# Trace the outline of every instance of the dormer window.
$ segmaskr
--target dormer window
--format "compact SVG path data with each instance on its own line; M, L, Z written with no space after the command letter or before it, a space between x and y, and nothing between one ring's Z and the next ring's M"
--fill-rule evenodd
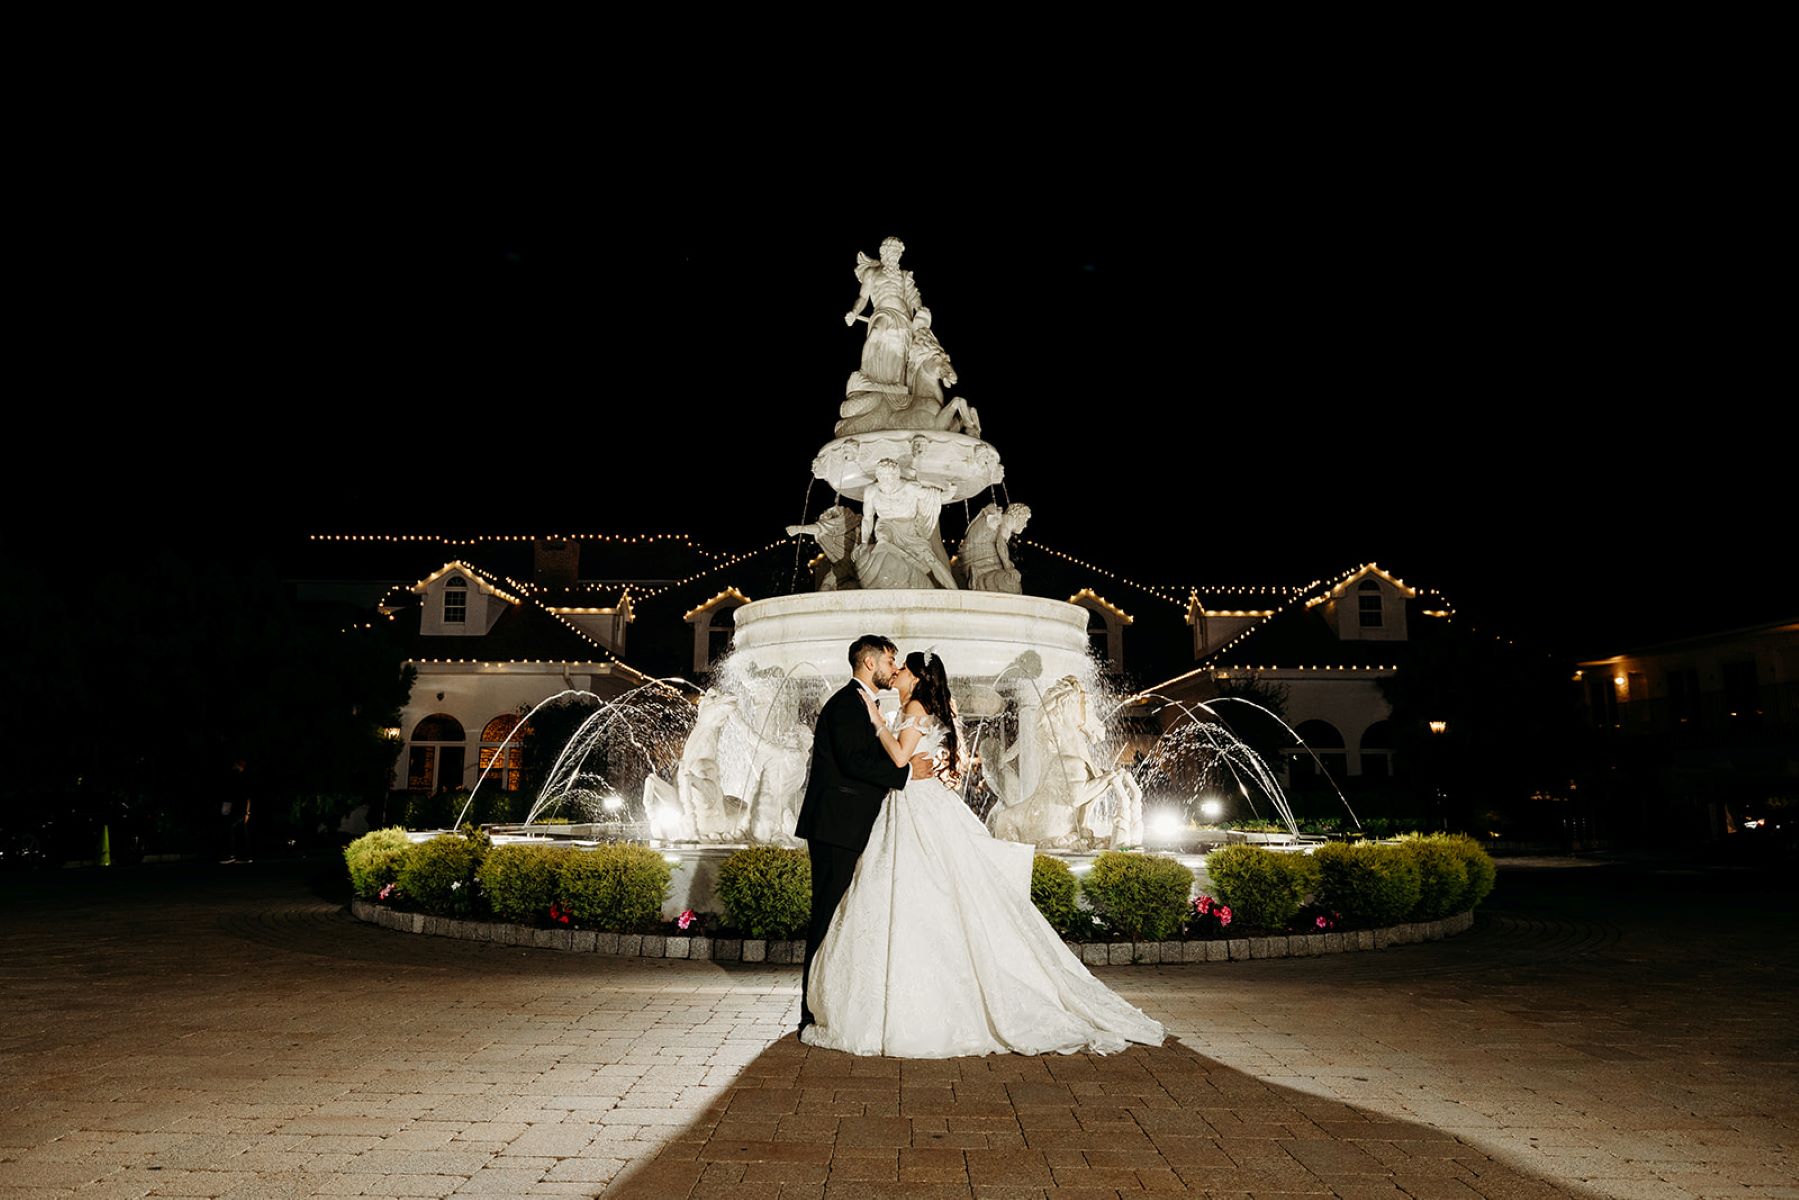
M1358 603L1360 628L1380 628L1383 624L1383 599L1379 582L1372 579L1366 579L1358 585Z
M468 601L467 582L460 577L452 577L446 582L443 594L443 621L447 624L461 624L466 622Z

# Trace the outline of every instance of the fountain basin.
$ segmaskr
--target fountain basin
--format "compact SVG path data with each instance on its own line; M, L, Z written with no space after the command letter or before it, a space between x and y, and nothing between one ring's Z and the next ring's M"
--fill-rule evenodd
M931 648L942 657L953 680L1031 680L1040 688L1068 674L1090 679L1093 667L1088 652L1088 610L1062 600L1004 593L937 590L854 590L799 594L756 601L736 609L733 653L759 671L815 671L827 680L848 679L847 648L862 634L879 633L898 643L902 653Z

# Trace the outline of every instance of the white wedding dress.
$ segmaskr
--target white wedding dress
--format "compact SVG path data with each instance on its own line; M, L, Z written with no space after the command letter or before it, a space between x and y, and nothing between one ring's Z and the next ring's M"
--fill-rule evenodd
M1033 846L994 839L957 793L930 777L889 794L811 969L808 1004L816 1020L800 1034L807 1044L863 1055L936 1058L994 1053L1116 1052L1131 1042L1161 1045L1164 1028L1095 979L1035 908L1029 896ZM917 753L934 753L943 745L943 729L925 716Z

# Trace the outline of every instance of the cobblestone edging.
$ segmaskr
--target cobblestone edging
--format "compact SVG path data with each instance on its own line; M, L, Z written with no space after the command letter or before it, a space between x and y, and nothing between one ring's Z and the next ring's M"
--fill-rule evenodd
M358 919L400 931L503 944L624 956L799 965L804 959L805 941L672 937L539 928L508 923L461 920L401 911L353 898L350 912ZM1296 957L1383 949L1389 946L1436 940L1466 931L1473 924L1472 910L1442 919L1369 930L1194 941L1094 943L1064 943L1086 965L1153 965Z

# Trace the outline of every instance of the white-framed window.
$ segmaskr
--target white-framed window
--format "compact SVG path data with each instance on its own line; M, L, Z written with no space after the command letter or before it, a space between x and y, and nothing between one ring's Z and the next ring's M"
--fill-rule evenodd
M446 583L443 594L443 620L446 624L466 622L468 598L467 583L462 577L453 576Z
M1383 600L1380 584L1374 580L1368 579L1360 583L1358 589L1358 604L1360 628L1379 628L1383 626Z

